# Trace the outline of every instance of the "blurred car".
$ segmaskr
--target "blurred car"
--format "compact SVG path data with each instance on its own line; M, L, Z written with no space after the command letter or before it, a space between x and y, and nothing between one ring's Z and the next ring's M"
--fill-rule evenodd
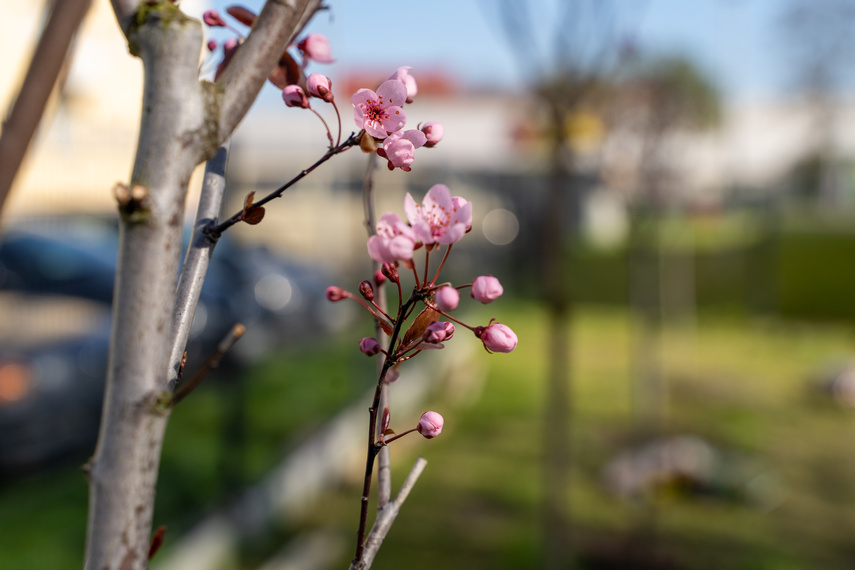
M0 381L0 470L0 475L7 477L66 459L80 459L86 452L91 454L98 429L109 345L110 319L109 309L100 303L79 298L0 291Z
M227 233L219 242L212 257L194 320L188 351L188 358L201 357L211 351L235 323L240 322L247 326L247 335L234 347L235 357L252 359L282 343L305 337L312 330L325 329L322 306L327 280L320 271L284 259L262 246L244 246L233 241ZM0 242L0 289L43 294L59 294L93 300L109 305L112 301L118 246L118 229L113 219L62 218L25 223L7 231Z
M118 233L115 220L65 218L27 222L6 230L0 242L0 311L3 316L0 334L0 431L0 473L8 473L56 460L84 449L91 454L98 428L109 344L110 314L117 261ZM262 246L243 246L224 236L215 249L194 319L187 351L190 370L197 368L236 322L242 322L248 331L227 356L232 363L243 364L287 342L305 338L313 331L325 330L324 315L326 279L319 272L281 258Z

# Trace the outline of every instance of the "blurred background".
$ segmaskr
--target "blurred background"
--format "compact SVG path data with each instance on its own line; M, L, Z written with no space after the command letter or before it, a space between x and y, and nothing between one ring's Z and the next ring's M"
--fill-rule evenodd
M514 353L486 355L476 339L461 335L443 352L420 356L393 387L393 427L401 431L428 408L444 414L447 428L435 441L401 439L393 448L395 489L419 454L429 462L375 562L374 568L786 569L851 567L855 526L855 455L851 443L855 402L855 130L855 0L536 0L529 1L441 0L379 8L331 0L306 31L328 35L336 62L308 67L331 78L346 134L353 130L348 99L360 87L374 88L399 66L412 66L420 92L407 110L408 125L439 120L447 135L435 149L419 149L411 173L376 171L377 210L402 213L402 199L442 182L474 204L473 231L457 245L443 274L458 284L488 272L500 278L506 294L489 307L463 301L459 317L475 325L495 317L515 330L521 342ZM218 245L194 325L186 367L194 372L235 321L248 329L224 362L172 415L164 447L154 524L167 526L165 546L151 564L161 569L340 568L350 559L358 511L365 398L374 383L374 364L356 349L373 325L353 308L324 301L329 283L353 289L370 274L360 200L366 155L351 151L327 163L271 205L261 225L235 227ZM117 235L113 183L129 179L141 104L142 64L130 55L107 2L97 0L88 10L2 211L0 243L0 568L79 568L83 556L87 490L80 468L94 449L105 370ZM328 142L317 116L283 106L278 90L268 84L232 140L224 216L237 212L247 192L268 193L319 158ZM53 2L6 3L0 29L0 109L12 109ZM193 17L228 3L183 0L180 7ZM201 52L201 74L210 76L223 52ZM199 196L200 170L186 200L188 227ZM232 35L222 29L208 33L219 44ZM332 108L314 105L334 125Z

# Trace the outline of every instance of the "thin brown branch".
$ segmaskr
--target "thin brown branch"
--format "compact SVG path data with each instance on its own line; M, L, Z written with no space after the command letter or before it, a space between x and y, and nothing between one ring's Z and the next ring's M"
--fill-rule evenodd
M177 404L193 391L202 382L209 372L217 367L224 356L243 335L245 331L244 325L237 323L221 341L202 367L188 382L182 385L175 393L172 399L173 405Z
M352 134L348 139L339 145L330 149L317 161L309 167L303 170L296 176L258 201L252 203L253 208L257 208L262 206L273 200L281 197L284 192L331 158L346 151L351 147L359 144L359 134ZM243 209L216 226L210 228L209 231L213 235L218 236L230 227L243 220L246 211Z
M363 558L367 525L369 499L375 459L379 449L376 443L376 437L381 398L384 388L386 375L395 363L397 356L394 352L397 346L402 327L406 321L407 317L420 298L414 293L404 304L399 307L394 326L389 342L389 355L385 359L378 380L371 406L369 410L368 443L366 455L366 464L361 501L360 517L357 532L357 541L356 552L353 560L355 564Z

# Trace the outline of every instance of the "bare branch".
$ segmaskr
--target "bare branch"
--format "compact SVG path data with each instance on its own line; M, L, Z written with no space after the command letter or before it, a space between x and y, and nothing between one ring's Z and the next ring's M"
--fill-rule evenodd
M521 72L527 78L540 76L542 63L535 40L535 29L530 20L528 5L524 2L519 2L515 0L503 0L498 9L498 14L504 33L509 40L511 51L515 58ZM485 3L489 10L496 10L496 6L491 3Z
M376 216L373 193L374 185L374 174L376 169L377 157L376 153L370 153L367 159L366 169L363 178L363 198L364 222L369 237L376 234ZM389 446L383 446L378 455L378 510L383 509L391 498L391 460ZM384 333L379 321L375 321L375 338L382 349L388 350L388 338ZM385 286L379 286L375 294L375 301L382 311L387 311L387 298ZM379 408L384 411L389 405L389 392L388 388L382 391ZM372 260L372 276L380 269L380 263ZM383 361L377 358L378 374L382 373ZM381 435L378 430L378 437Z
M395 499L380 510L378 517L366 540L362 559L357 563L351 565L351 570L365 570L370 568L378 551L396 518L402 506L427 464L426 459L419 457L415 463L400 489Z
M207 162L203 184L193 232L177 287L177 295L173 321L173 333L172 348L168 373L168 387L173 390L178 379L178 373L211 256L218 240L218 236L207 230L217 222L225 189L225 174L229 145L228 141L218 149L217 154Z
M72 39L91 4L91 0L55 0L51 3L48 20L40 36L27 72L18 94L3 124L0 136L0 211L7 197L41 119L48 100L70 51Z
M219 133L222 140L226 139L248 110L287 46L312 17L321 7L321 0L268 0L261 12L249 35L224 72L218 83L223 87L224 91L220 107Z
M200 370L195 374L191 380L181 386L172 399L172 404L174 405L181 401L199 385L209 372L217 367L223 357L243 335L246 329L243 324L237 323L221 341Z
M127 36L131 22L138 8L139 0L111 0L112 7L120 27L124 35Z

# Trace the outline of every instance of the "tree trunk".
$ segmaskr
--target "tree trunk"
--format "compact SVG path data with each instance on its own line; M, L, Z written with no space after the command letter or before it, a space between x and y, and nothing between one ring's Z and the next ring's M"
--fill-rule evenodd
M86 568L145 568L162 440L171 407L166 381L181 238L185 194L192 170L201 159L199 144L191 144L202 134L203 98L197 76L198 55L202 40L201 25L174 10L152 16L158 23L140 26L128 35L131 48L143 60L145 71L142 124L130 189L120 188L117 193L121 216L118 266L113 307L113 336L109 359L107 385L98 444L89 468L90 486L90 514L87 539Z

